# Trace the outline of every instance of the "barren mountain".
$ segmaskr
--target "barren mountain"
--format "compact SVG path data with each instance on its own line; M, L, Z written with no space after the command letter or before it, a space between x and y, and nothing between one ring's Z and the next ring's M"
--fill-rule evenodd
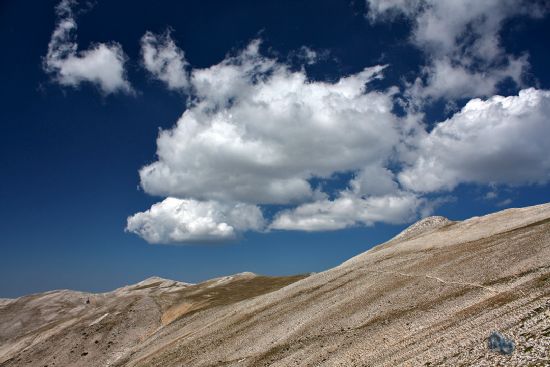
M425 218L391 240L322 273L289 277L268 277L245 273L215 279L199 284L188 284L157 278L102 294L92 294L63 290L27 296L12 300L0 300L0 366L262 366L550 366L550 203L521 209L512 209L459 222L440 217ZM487 349L487 338L495 330L515 341L515 351L508 356Z

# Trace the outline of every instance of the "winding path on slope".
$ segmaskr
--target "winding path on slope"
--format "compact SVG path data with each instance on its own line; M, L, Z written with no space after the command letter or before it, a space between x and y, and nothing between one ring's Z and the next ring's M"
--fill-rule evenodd
M400 276L416 278L425 278L435 280L439 282L444 284L465 286L466 287L475 287L483 289L491 292L496 294L501 293L493 288L485 286L480 284L474 283L445 280L439 277L427 274L414 274L399 272L388 271L384 271L368 270L368 272L382 274L398 275Z

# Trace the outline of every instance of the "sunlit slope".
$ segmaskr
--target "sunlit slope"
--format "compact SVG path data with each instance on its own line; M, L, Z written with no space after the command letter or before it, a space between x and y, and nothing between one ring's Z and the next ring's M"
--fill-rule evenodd
M491 215L460 222L437 220L423 229L408 231L414 235L401 236L354 258L336 268L309 277L270 294L222 308L209 310L177 321L147 341L127 362L133 366L351 366L494 365L497 360L506 365L526 365L526 360L539 365L548 365L550 272L550 204L528 208L508 210ZM511 357L497 355L486 350L486 339L492 330L498 330L514 338L518 347Z
M422 220L391 240L351 259L336 268L306 277L265 277L244 273L193 285L155 278L108 293L96 295L64 291L35 295L0 303L0 366L7 366L282 366L494 366L550 366L550 205L546 204L527 208L512 209L458 223L436 216ZM510 357L487 351L486 339L494 329L515 340L516 350Z

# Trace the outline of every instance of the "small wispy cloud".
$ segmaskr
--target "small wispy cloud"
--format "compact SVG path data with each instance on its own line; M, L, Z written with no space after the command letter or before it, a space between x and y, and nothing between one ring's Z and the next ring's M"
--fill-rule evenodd
M188 64L185 58L184 52L179 48L176 45L170 34L170 31L166 31L163 35L158 35L147 31L141 40L141 46L142 62L145 68L157 79L165 83L168 88L174 90L181 90L186 89L189 85L188 74L186 70Z
M502 207L510 205L513 201L512 199L508 198L507 199L500 201L497 203L495 204L499 207Z
M428 61L418 76L410 83L407 93L412 104L421 105L427 100L468 98L493 95L500 81L510 79L519 86L523 86L522 77L524 72L529 66L527 55L514 55L506 52L501 43L499 33L506 19L519 15L539 18L549 11L548 6L534 2L515 0L486 0L482 1L470 0L463 1L443 0L366 0L369 7L367 16L371 22L384 22L406 17L411 21L412 29L410 40L414 45L424 52Z
M86 50L79 51L76 36L77 25L73 10L77 3L72 0L62 0L56 8L58 22L49 42L47 54L43 61L43 67L45 71L53 76L53 80L63 86L77 87L82 83L90 83L99 87L104 94L109 94L117 92L132 93L132 88L126 77L125 65L126 57L120 44L114 42L108 43L96 43Z

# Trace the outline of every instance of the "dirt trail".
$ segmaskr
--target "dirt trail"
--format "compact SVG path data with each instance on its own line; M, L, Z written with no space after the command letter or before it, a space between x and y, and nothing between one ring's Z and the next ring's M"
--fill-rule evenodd
M407 277L417 277L430 279L435 280L441 283L449 285L456 285L468 287L475 287L480 288L494 293L498 293L500 292L490 287L475 283L455 281L448 280L444 280L439 277L427 274L410 274L401 272L387 271L371 271L374 273L384 274L397 275Z

